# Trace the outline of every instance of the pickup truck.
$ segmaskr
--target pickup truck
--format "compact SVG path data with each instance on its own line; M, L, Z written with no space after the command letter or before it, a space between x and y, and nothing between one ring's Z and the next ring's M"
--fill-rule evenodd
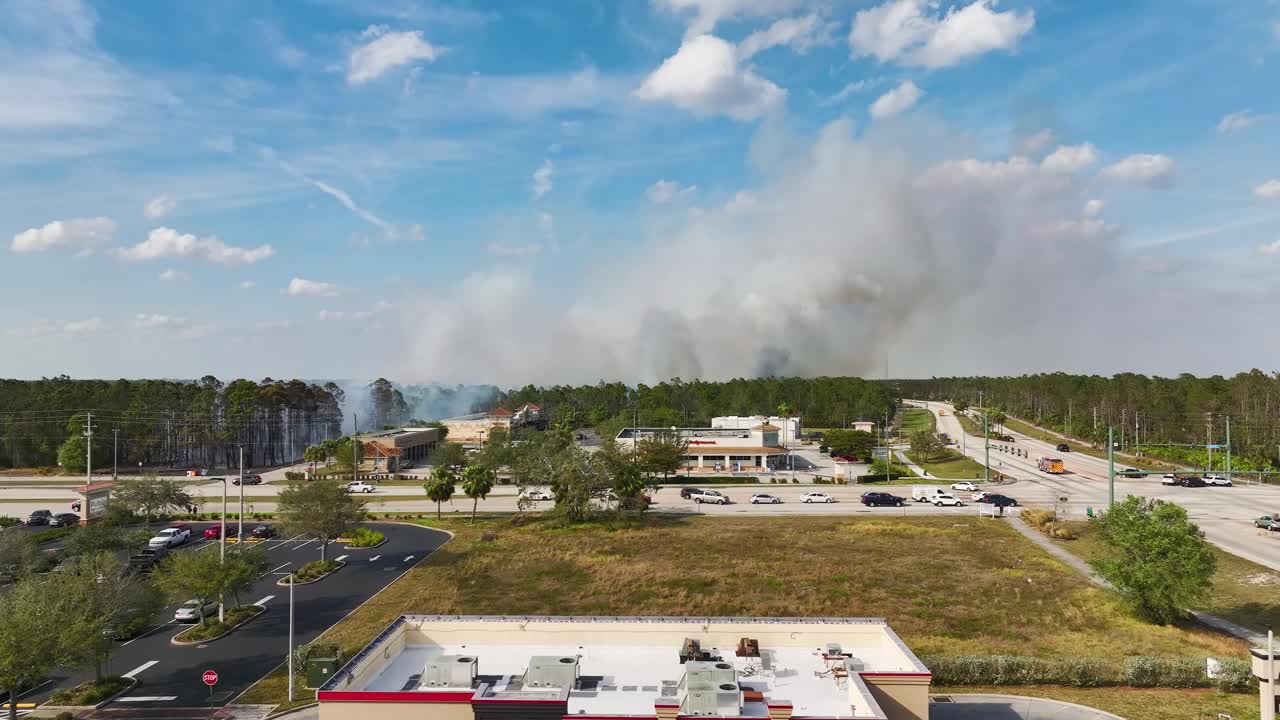
M375 491L375 486L363 481L352 481L347 484L346 489L347 493L371 493Z
M689 498L697 504L707 503L725 505L729 504L729 498L718 491L714 490L698 490L690 493Z
M184 525L176 525L160 531L157 535L151 538L148 543L150 548L161 547L170 548L182 545L189 541L191 537L191 527Z

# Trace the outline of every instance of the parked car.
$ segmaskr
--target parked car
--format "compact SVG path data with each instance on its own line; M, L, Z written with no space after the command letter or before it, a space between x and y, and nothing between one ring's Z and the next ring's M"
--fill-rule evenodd
M369 483L362 481L352 481L346 484L346 491L349 493L364 493L366 494L374 492L375 486Z
M251 531L251 537L259 539L268 539L275 536L277 532L272 524L260 524Z
M977 491L978 487L975 483L966 481L964 482L953 483L950 487L952 491Z
M78 525L80 521L80 516L74 513L59 513L51 517L48 522L49 527L64 527Z
M29 516L26 523L28 525L39 526L49 524L53 514L50 510L44 509L40 509L32 512Z
M939 507L944 506L960 506L964 503L949 492L941 488L935 486L929 488L930 492L917 493L916 490L920 488L913 489L913 498L918 502L929 502Z
M1201 477L1207 486L1221 486L1228 487L1232 486L1232 482L1223 476L1215 474L1207 474Z
M1255 527L1262 529L1274 530L1280 530L1280 515L1265 515L1255 519Z
M1124 468L1117 473L1118 475L1126 477L1136 477L1138 478L1145 477L1145 473L1141 470L1136 468Z
M1056 452L1070 452L1071 450L1070 446L1066 443L1059 443L1056 447Z
M823 492L812 491L802 495L800 501L803 503L832 503L836 502L835 498Z
M1000 494L990 493L986 493L979 502L987 504L991 504L996 506L1011 507L1016 507L1018 504L1016 499Z
M260 485L263 481L260 475L253 474L243 476L243 478L238 477L232 480L233 485L239 485L243 482L244 485Z
M783 503L781 499L773 495L762 493L751 495L750 502L752 504L778 504Z
M157 535L151 538L148 543L149 547L164 547L168 548L177 547L184 544L189 541L192 533L190 525L178 524L160 531Z
M202 617L208 616L217 612L218 604L214 602L201 603L199 600L193 599L182 604L175 612L174 618L175 622L190 623L195 623L200 621Z
M1206 482L1202 478L1195 476L1187 476L1179 478L1179 484L1184 487L1206 487Z
M709 503L714 504L726 505L730 502L728 497L716 490L701 490L690 494L690 499L697 504Z
M983 502L983 499L992 493L985 491L979 491L971 494L971 501L976 502Z
M691 487L683 487L680 492L680 497L683 499L690 499L693 494L702 492L700 489Z
M1161 485L1174 486L1180 484L1177 476L1173 474L1164 474L1161 478Z
M901 506L905 505L906 499L902 497L893 495L889 493L876 491L871 491L862 494L861 499L862 503L867 506Z
M541 489L529 489L520 494L520 499L531 501L549 501L554 500L554 496L550 491Z
M203 537L207 539L220 539L221 536L222 524L216 524L203 530Z

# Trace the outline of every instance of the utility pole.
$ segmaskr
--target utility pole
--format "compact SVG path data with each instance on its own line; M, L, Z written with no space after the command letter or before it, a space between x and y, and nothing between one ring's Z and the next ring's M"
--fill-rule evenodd
M240 478L239 487L238 537L238 543L244 540L243 528L244 510L244 488L245 484L244 465L244 458L243 445L239 445L239 474Z
M1231 460L1231 445L1230 422L1230 417L1225 417L1226 449L1225 476L1228 483L1231 482L1232 469Z
M1093 428L1096 432L1098 426L1097 409L1096 405L1092 408L1093 414Z
M295 577L293 573L289 574L289 620L288 643L288 651L287 655L288 661L288 698L291 703L294 697L294 674L293 661L294 639L294 593Z
M113 429L113 480L117 479L118 471L118 435L119 431L117 427L116 429Z
M1208 455L1208 467L1206 468L1206 472L1212 472L1212 446L1213 442L1212 435L1212 413L1206 413L1207 427L1206 447Z
M990 459L990 446L988 432L988 414L984 405L983 412L984 451L985 452L984 467L984 483L990 483L990 469L989 465Z
M1072 425L1073 405L1073 401L1069 397L1068 404L1067 434L1072 436Z
M1115 475L1114 452L1114 430L1110 425L1108 428L1108 455L1109 495L1108 510L1112 509L1114 505L1115 495Z
M353 481L358 481L358 473L359 457L360 453L357 448L359 447L358 434L358 414L353 411L353 432L352 439Z
M223 488L222 497L222 510L219 540L220 550L220 563L225 564L226 532L227 488L227 480L224 476L222 479ZM225 618L225 597L220 593L218 614L219 622L224 622Z
M92 438L93 434L92 417L92 413L88 411L87 416L86 430L84 436L87 438L86 443L87 457L86 480L85 485L91 484L92 468Z

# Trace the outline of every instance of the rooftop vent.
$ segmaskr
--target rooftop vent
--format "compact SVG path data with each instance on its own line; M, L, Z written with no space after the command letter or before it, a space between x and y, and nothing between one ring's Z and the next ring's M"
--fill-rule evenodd
M420 687L473 687L478 673L478 661L474 656L442 655L431 659L426 663L420 679Z
M744 637L740 639L735 654L738 657L760 657L760 652L758 640Z
M578 657L546 656L533 656L530 660L528 668L525 674L523 686L527 688L574 688L578 679L579 669Z
M682 645L680 653L680 662L683 664L692 661L708 661L712 659L711 653L701 650L700 642L696 639L692 638L686 638Z

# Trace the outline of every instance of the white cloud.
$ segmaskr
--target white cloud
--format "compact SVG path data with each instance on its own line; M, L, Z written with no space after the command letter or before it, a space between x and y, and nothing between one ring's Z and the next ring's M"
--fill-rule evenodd
M347 81L351 85L359 85L371 81L391 69L420 61L432 62L438 58L443 51L425 40L421 31L389 31L387 27L374 25L363 33L362 38L369 38L368 42L354 49L348 59Z
M289 283L286 290L287 294L291 296L332 297L338 296L342 290L336 285L331 283L309 280L294 276Z
M309 184L332 197L349 210L359 217L380 228L386 233L391 233L396 230L391 224L357 204L348 193L337 187L315 179L303 173L285 161L278 161L281 168L298 179ZM267 151L267 155L274 156L273 152Z
M737 18L775 16L787 11L800 4L800 0L653 0L654 5L673 12L682 13L691 11L695 14L688 27L686 37L691 37L712 31L719 21Z
M660 179L647 188L646 195L651 202L661 204L691 194L696 191L696 186L682 187L678 182Z
M161 194L153 198L146 203L143 209L143 214L147 219L154 220L162 218L170 214L176 207L177 203L173 198L165 194Z
M68 337L76 337L94 334L105 330L109 327L100 317L94 317L85 320L75 321L71 321L63 324L62 329L62 334Z
M873 81L865 79L860 80L847 83L841 90L829 97L822 99L819 104L823 106L829 106L839 104L847 100L849 97L866 89L872 85Z
M1041 163L1042 168L1049 171L1071 173L1081 170L1093 164L1097 159L1096 149L1089 142L1080 145L1072 146L1061 145L1052 153L1044 158Z
M181 233L165 226L151 230L146 240L133 246L116 250L117 255L128 261L140 262L173 257L195 257L218 265L246 265L253 264L274 256L274 249L269 245L263 245L253 248L230 246L215 237L199 238L191 234Z
M1222 133L1230 133L1246 129L1264 119L1264 116L1256 114L1250 110L1243 110L1245 111L1234 112L1227 115L1222 118L1216 127L1217 132Z
M160 314L140 313L134 316L133 327L140 330L150 330L182 325L186 322L184 318Z
M12 240L11 249L14 253L41 252L57 247L78 247L84 250L102 241L109 240L116 230L116 224L112 219L105 217L90 218L51 222L40 228L31 228L15 235Z
M813 47L828 43L832 40L827 25L822 23L818 15L812 13L804 16L779 19L767 28L750 33L738 46L738 60L743 61L766 49L778 46L785 45L799 53L803 53Z
M1280 180L1272 179L1258 185L1253 189L1253 194L1260 199L1280 199Z
M893 89L879 97L870 105L869 110L871 117L878 119L888 118L898 114L912 107L925 94L910 80L906 80Z
M1177 179L1173 158L1162 154L1132 154L1121 160L1102 169L1100 176L1106 179L1143 184L1151 188L1162 189L1170 187L1176 183Z
M1262 245L1257 248L1258 253L1265 256L1271 256L1280 253L1280 239Z
M158 274L158 279L165 282L170 282L189 279L188 273L174 269L167 269Z
M684 42L678 51L647 77L634 94L643 100L668 102L699 115L724 114L738 120L752 120L785 103L786 91L769 81L756 75L751 69L740 66L737 49L729 42L711 35L699 35Z
M531 243L523 245L515 245L503 243L489 243L486 249L491 255L510 257L527 257L539 254L542 249L542 245L535 243Z
M1091 199L1085 203L1083 210L1083 215L1088 218L1094 218L1099 216L1105 207L1104 201L1097 199Z
M1023 139L1020 144L1018 154L1025 156L1033 156L1052 142L1055 136L1053 131L1049 129L1043 129Z
M550 160L546 159L543 163L532 175L532 185L535 196L541 198L551 190L553 186L552 180L553 172L553 167Z
M256 284L253 280L244 280L239 283L238 287L243 290L247 290L255 288Z
M952 6L941 16L933 12L939 5L929 0L892 0L883 4L856 14L849 37L853 57L874 56L882 62L895 61L903 65L937 68L951 66L994 50L1012 50L1020 38L1033 28L1035 21L1033 10L997 12L992 10L995 0L979 0L960 8Z
M537 214L537 221L538 227L543 236L549 239L554 235L554 217L550 212L540 211Z
M346 318L346 313L342 311L338 311L320 310L317 316L320 321L340 321Z

